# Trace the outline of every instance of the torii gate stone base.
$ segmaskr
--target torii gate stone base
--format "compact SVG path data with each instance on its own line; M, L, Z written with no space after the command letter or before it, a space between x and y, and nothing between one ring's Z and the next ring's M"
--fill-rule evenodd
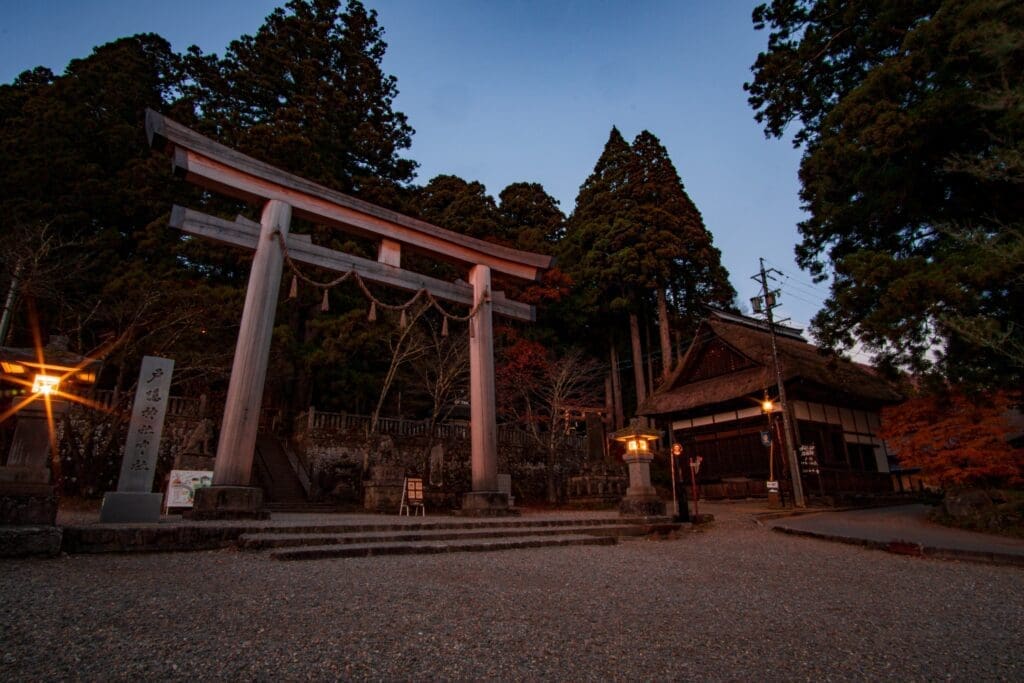
M471 452L472 490L463 497L462 512L468 515L501 515L510 512L507 494L499 492L497 477L497 450L492 315L534 321L534 307L511 300L492 289L492 273L504 279L536 281L551 264L551 257L520 251L461 235L325 188L232 150L152 111L147 111L146 128L151 145L168 153L177 173L196 185L262 206L260 224L240 217L232 222L179 207L172 210L171 225L190 233L254 251L214 469L213 486L197 490L192 515L194 519L263 518L262 489L251 485L253 459L273 327L284 260L282 245L286 245L291 260L339 272L354 271L365 280L410 291L425 290L438 299L467 306L476 311L470 320ZM380 241L376 262L317 246L303 236L288 236L292 215ZM447 282L400 268L402 246L464 268L468 282Z

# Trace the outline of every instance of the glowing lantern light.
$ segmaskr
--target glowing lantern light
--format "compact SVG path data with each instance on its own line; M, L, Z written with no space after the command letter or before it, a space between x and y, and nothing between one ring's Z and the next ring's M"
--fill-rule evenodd
M649 452L649 446L648 441L644 438L633 438L626 441L627 451L632 455L640 455Z
M612 438L617 441L624 443L627 452L627 456L642 457L651 455L651 448L650 443L659 439L661 434L658 431L640 427L639 422L635 419L630 426L613 433Z
M55 376L42 374L37 374L34 379L32 389L33 393L48 395L59 390L60 378Z

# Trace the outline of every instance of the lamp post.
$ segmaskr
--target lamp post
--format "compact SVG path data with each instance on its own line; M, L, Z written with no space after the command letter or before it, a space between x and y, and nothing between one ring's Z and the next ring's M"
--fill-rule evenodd
M613 433L612 438L626 446L624 460L628 466L630 484L620 504L620 515L665 515L665 507L651 483L650 474L650 463L654 457L649 443L660 438L660 432L639 426L639 421L635 417L630 426Z
M761 410L766 415L767 423L767 430L762 433L762 442L769 450L769 475L766 483L766 487L769 505L772 507L778 507L780 502L780 491L779 482L775 479L774 472L774 440L772 434L772 414L775 407L773 402L768 396L766 390L764 398L761 403Z
M699 511L699 495L696 480L696 475L699 470L703 459L701 455L694 458L690 458L689 465L691 476L691 482L693 494L693 505L694 509L693 516L694 523L702 522Z
M689 521L689 512L687 509L680 513L679 495L677 491L677 459L682 455L683 451L682 444L677 442L672 442L670 450L670 464L672 484L673 502L673 521ZM683 491L683 502L685 508L685 488Z

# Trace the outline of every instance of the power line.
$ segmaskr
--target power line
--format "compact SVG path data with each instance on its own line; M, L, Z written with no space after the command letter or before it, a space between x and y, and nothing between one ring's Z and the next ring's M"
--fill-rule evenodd
M824 292L829 290L826 288L811 286L794 279L787 277L784 285L790 286L805 292L819 295Z
M814 291L820 291L825 282L817 283L812 280L808 280L804 278L792 275L778 268L775 264L771 263L773 271L774 270L797 286Z
M786 285L811 293L818 294L829 289L828 288L795 278L786 274L783 274Z
M825 299L816 298L812 300L804 297L806 296L801 296L801 293L797 293L792 291L787 292L784 287L781 291L798 300L808 304L821 306L825 303Z

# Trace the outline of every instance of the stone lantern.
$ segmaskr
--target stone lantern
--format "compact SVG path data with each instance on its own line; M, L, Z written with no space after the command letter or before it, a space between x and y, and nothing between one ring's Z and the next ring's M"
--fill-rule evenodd
M634 418L630 426L614 432L611 438L624 444L626 448L624 459L628 467L629 477L629 486L620 504L620 515L630 515L659 516L665 514L665 505L652 485L650 477L650 463L653 458L652 442L657 441L661 436L660 432L641 426L639 420Z
M56 521L57 499L51 477L51 451L55 442L54 427L68 407L68 401L78 399L73 391L95 383L100 362L67 351L59 346L41 350L32 349L0 348L0 379L7 388L3 389L5 399L10 397L10 404L4 412L4 418L12 417L16 420L10 450L0 468L0 525L51 525Z

